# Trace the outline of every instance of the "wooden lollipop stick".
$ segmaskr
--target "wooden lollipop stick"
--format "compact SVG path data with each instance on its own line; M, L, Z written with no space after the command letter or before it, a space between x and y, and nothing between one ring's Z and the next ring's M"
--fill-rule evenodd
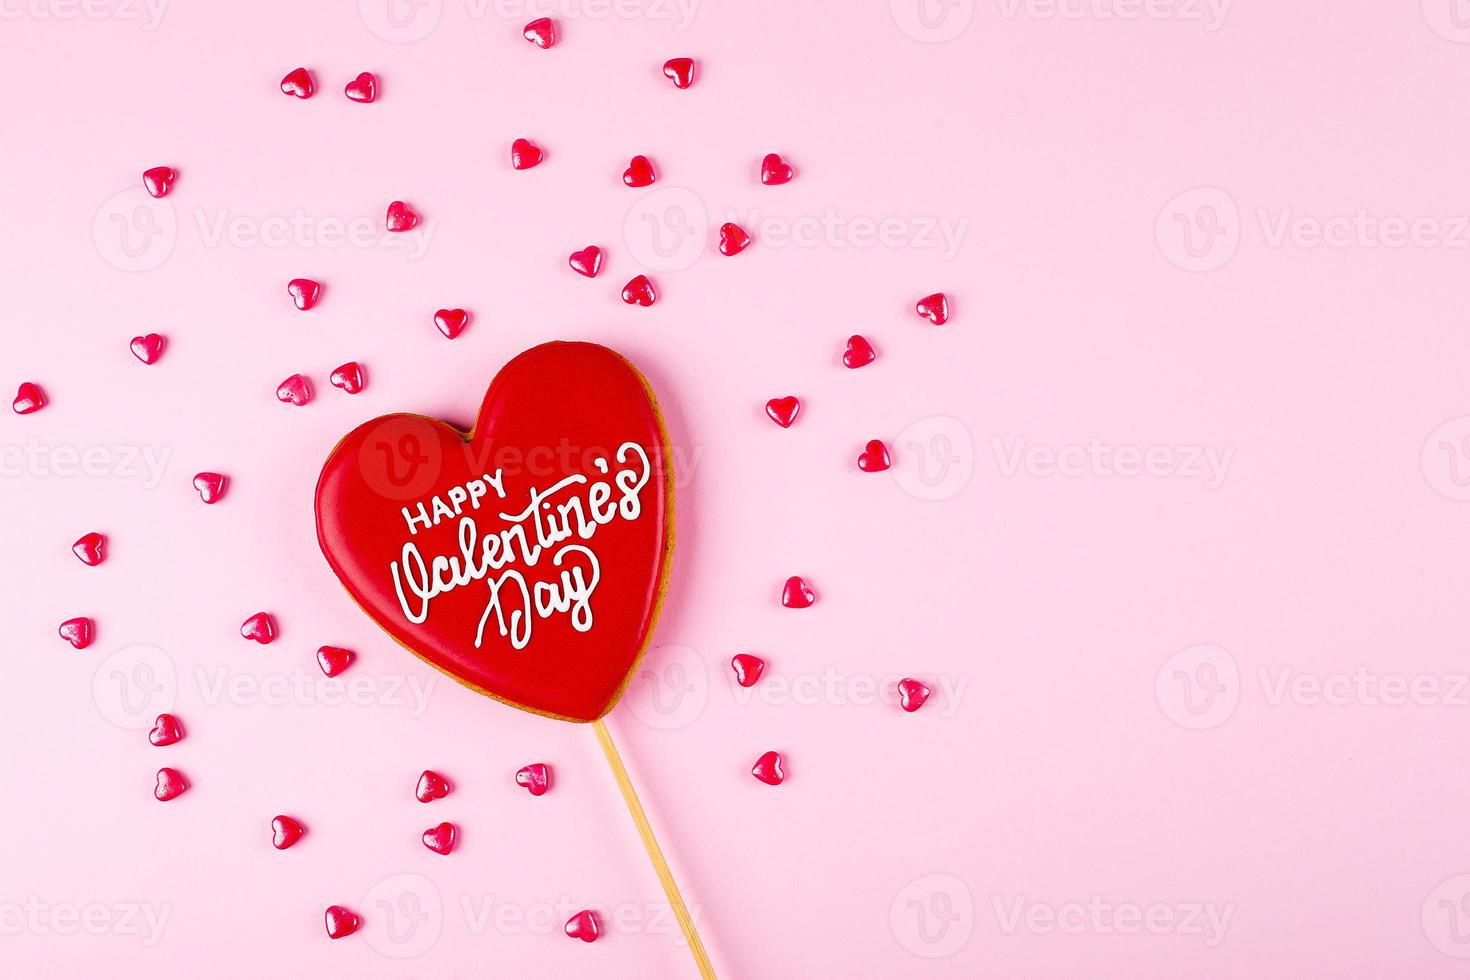
M611 736L603 720L599 719L591 722L600 744L668 900L671 905L703 980L716 980L716 976L678 887L671 873Z

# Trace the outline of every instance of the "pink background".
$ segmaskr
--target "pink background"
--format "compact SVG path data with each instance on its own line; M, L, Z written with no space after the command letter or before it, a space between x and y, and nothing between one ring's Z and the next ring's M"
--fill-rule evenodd
M520 39L525 2L166 3L157 21L134 0L28 0L3 8L4 384L38 380L52 400L39 415L0 417L4 647L0 955L12 975L694 976L591 731L515 712L456 687L395 648L354 608L315 549L310 491L329 446L361 419L405 409L466 423L494 370L513 354L550 338L599 340L632 356L660 393L683 463L674 587L644 672L610 720L722 977L1459 976L1470 947L1465 607L1470 427L1465 93L1470 87L1470 20L1450 2L1317 4L1010 0L917 7L917 0L812 3L648 0L554 4L563 40L545 52ZM401 197L425 215L412 249L380 235L383 207ZM565 917L588 904L608 910L604 940L587 947L559 934ZM733 688L727 661L742 650L767 656L771 671L752 693ZM731 260L713 252L713 227L733 216L757 241ZM894 679L926 678L937 694L913 716L891 703ZM358 650L358 665L329 683L312 661L324 642ZM364 914L358 935L327 942L321 910L338 902ZM775 601L786 575L808 575L821 601L800 613ZM54 631L74 614L98 619L97 644L77 654ZM194 788L166 806L150 796L159 765L180 767ZM510 777L537 759L554 766L553 792L533 800ZM891 474L859 474L854 455L875 436L894 447ZM165 162L182 172L165 202L142 196L139 172ZM273 851L267 821L284 811L310 827L294 850ZM462 825L462 848L443 859L418 841L440 819ZM186 741L153 749L145 729L167 707L184 719ZM410 791L426 766L452 778L454 795L426 807ZM280 619L274 646L243 642L237 625L260 608ZM68 545L92 528L110 536L110 559L86 569ZM920 322L912 301L938 288L954 297L949 326ZM572 275L565 255L592 242L610 253L598 280ZM769 789L747 770L770 747L786 753L789 781ZM297 275L326 283L320 308L298 314L283 289ZM806 409L789 432L762 417L766 398L793 393ZM211 468L233 479L224 502L201 506L189 478ZM299 370L318 388L305 409L278 404L274 386ZM429 321L438 306L466 306L475 321L451 344ZM645 271L661 291L650 310L619 303L621 283ZM759 186L757 161L775 149L798 170L786 187ZM873 367L843 370L842 341L860 331L880 350ZM368 390L349 398L326 375L349 358L367 365ZM653 158L660 182L636 192L618 180L632 153ZM658 66L685 53L701 64L695 88L676 92ZM170 340L159 365L136 363L127 339L156 329ZM341 87L363 69L380 73L380 102L352 105ZM513 173L507 146L523 135L547 148L541 167ZM276 90L293 66L312 68L319 94L302 103Z

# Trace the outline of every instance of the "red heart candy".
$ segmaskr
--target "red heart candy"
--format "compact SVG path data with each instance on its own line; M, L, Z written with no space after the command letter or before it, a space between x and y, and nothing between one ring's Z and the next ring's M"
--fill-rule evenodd
M798 576L792 576L784 583L781 601L786 608L799 609L807 608L814 604L816 597L814 593L802 577Z
M162 354L165 343L165 338L155 332L144 335L136 336L130 340L130 350L136 358L146 365L150 365L156 362Z
M365 375L362 367L356 360L345 363L334 369L330 376L330 383L350 394L355 394L362 390L365 385Z
M240 633L243 638L254 641L262 645L271 643L276 635L276 625L272 616L265 612L258 612L245 620L240 627Z
M272 838L272 845L279 850L285 850L301 839L305 832L305 827L298 821L290 816L278 815L272 819L271 825L273 833Z
M733 223L724 223L719 230L720 237L719 250L724 256L731 256L741 253L751 242L751 238L741 227Z
M371 72L362 72L345 86L344 92L347 98L357 103L371 103L375 101L377 93L377 77Z
M24 382L19 386L17 395L13 402L13 410L16 414L26 415L37 411L46 405L46 398L39 386L32 382Z
M765 669L766 663L762 658L752 654L738 654L732 658L731 664L738 684L747 688L753 686L759 679Z
M766 185L780 185L789 182L795 175L790 165L784 162L779 154L769 153L763 158L761 168L761 182Z
M628 168L624 171L623 180L627 186L637 188L644 187L652 184L656 179L653 167L650 160L645 156L639 155L633 157Z
M432 770L424 770L416 786L415 795L419 802L424 803L443 798L449 794L451 788L447 780Z
M795 395L769 399L766 405L766 413L777 424L783 428L789 428L797 418L801 408L801 403Z
M594 278L599 272L602 265L604 253L600 246L590 245L585 248L574 252L569 257L569 265L574 271L588 278Z
M177 177L177 171L167 166L157 166L144 171L143 178L145 188L150 195L155 198L161 198L167 195Z
M166 802L174 799L183 793L189 785L182 773L175 769L166 767L159 770L156 775L156 784L154 794L157 800Z
M768 751L759 758L751 770L753 775L762 782L772 786L781 784L785 780L784 761L781 755L774 751Z
M288 282L287 291L297 309L304 311L312 309L318 302L321 292L321 285L316 281L304 278L295 278Z
M654 304L656 297L654 286L647 276L640 274L627 283L622 292L622 298L625 303L642 307L648 307Z
M281 80L280 87L282 92L303 99L309 98L314 92L314 82L310 73L303 67L299 67L289 73Z
M511 149L511 161L514 170L523 170L531 168L539 164L543 158L543 150L535 144L524 138L518 138L513 143Z
M317 536L328 562L358 605L405 648L474 689L521 708L567 720L592 721L609 711L627 683L653 630L671 550L672 473L662 421L645 380L624 358L609 349L588 343L549 343L525 352L507 364L490 384L471 433L416 415L398 414L367 422L341 440L324 467L316 492Z
M63 622L58 628L58 635L65 640L75 649L79 650L87 648L93 642L95 630L94 621L87 617L77 617Z
M543 763L534 763L523 767L516 772L515 780L518 785L527 789L532 796L538 797L545 794L549 788L550 772L548 766Z
M389 206L386 213L386 219L387 229L392 232L403 232L412 230L419 224L419 216L415 211L402 201L392 201Z
M329 646L321 646L317 652L317 661L323 673L329 678L337 676L347 669L355 658L355 654L351 650Z
M875 360L876 354L870 343L860 335L853 335L848 339L846 349L843 355L843 364L850 369L856 369L871 363Z
M277 398L284 403L289 403L298 407L306 404L312 399L312 390L309 380L300 374L294 374L282 382L278 387L276 393Z
M890 458L886 445L880 440L875 439L868 442L864 450L858 457L858 467L865 472L881 472L887 470L890 466Z
M174 715L165 713L158 715L154 726L148 736L149 742L155 746L165 746L173 744L179 741L185 736L178 718Z
M600 926L599 919L592 910L584 910L577 913L567 920L564 928L567 936L589 943L596 941L600 934Z
M920 681L910 678L903 678L897 685L902 709L907 712L914 712L924 705L931 693L930 689Z
M89 566L96 566L103 562L106 556L106 537L97 532L87 532L72 545L73 553L85 564Z
M679 90L688 89L692 85L695 65L693 59L685 57L671 58L663 64L663 74L672 81Z
M195 475L193 479L193 486L199 493L202 500L205 504L213 504L223 497L228 482L228 478L221 474L210 472L202 472Z
M349 936L358 930L361 920L357 914L341 906L334 905L327 908L325 914L325 925L328 937L335 940Z
M917 313L936 325L942 325L946 323L949 317L949 302L945 293L939 292L924 297L917 302L915 308Z
M523 35L526 39L542 49L547 49L553 46L557 40L554 20L546 16L532 21L524 26Z
M435 325L446 338L452 340L458 337L468 325L469 315L464 309L441 309L435 312L434 319Z
M453 823L443 822L435 827L425 831L422 836L423 843L430 850L442 855L448 855L454 848L457 842L457 828Z

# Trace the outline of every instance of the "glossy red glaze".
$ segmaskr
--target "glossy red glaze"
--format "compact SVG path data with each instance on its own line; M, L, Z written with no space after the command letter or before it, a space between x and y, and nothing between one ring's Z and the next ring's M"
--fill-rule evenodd
M371 103L376 100L378 80L372 72L362 72L345 86L344 92L347 98L357 103Z
M458 830L454 824L447 822L443 822L433 828L423 832L422 839L424 845L430 850L442 855L449 855L457 844Z
M174 715L165 713L157 716L155 724L149 733L148 738L150 744L161 747L171 745L183 739L184 733L182 726L178 718Z
M760 179L764 185L781 185L790 181L794 177L794 172L791 166L785 163L780 155L775 153L769 153L762 159Z
M363 367L357 361L349 361L334 369L330 376L330 383L349 394L356 394L365 387L365 375Z
M515 780L518 785L524 787L533 796L538 797L545 794L549 790L550 774L549 767L543 763L534 763L523 767L516 772Z
M816 597L813 591L801 576L792 576L784 583L781 600L782 604L785 608L802 609L807 608L815 603Z
M314 92L314 81L310 73L303 66L293 70L284 77L280 84L281 92L302 99L309 98Z
M58 628L58 635L69 643L74 649L83 650L92 644L95 634L95 624L93 620L87 617L77 617L63 622Z
M279 850L284 850L289 848L302 838L305 832L305 827L298 821L290 816L278 815L272 819L272 845Z
M873 362L876 357L876 352L869 342L860 335L854 335L848 339L846 349L843 355L843 362L846 367L853 369L862 367Z
M768 751L759 758L751 770L755 778L768 785L780 785L786 777L784 770L784 759L778 752Z
M795 395L769 399L766 405L766 413L774 422L783 428L789 428L798 417L801 407L800 401Z
M881 472L890 468L890 458L886 445L880 440L874 439L867 443L863 452L859 454L857 462L859 468L864 472Z
M948 321L950 314L949 303L946 293L939 292L924 297L917 302L915 308L917 313L936 325L943 325Z
M523 353L504 367L489 386L472 432L465 433L437 420L402 413L362 424L339 443L324 467L316 492L317 537L328 562L358 605L408 650L475 690L527 710L567 720L591 721L610 711L636 667L656 621L672 546L672 469L661 419L647 383L628 361L607 348L585 343L549 343ZM535 615L522 611L534 600Z
M131 339L129 347L134 356L144 364L149 365L154 363L161 357L165 344L165 338L157 333L151 333L144 335L136 336Z
M457 308L453 309L439 309L434 315L434 322L437 329L448 339L452 340L458 337L468 325L470 317L469 313L463 309Z
M254 641L263 645L271 643L276 638L277 628L274 619L268 612L258 612L245 620L240 627L240 633L243 638Z
M106 559L106 539L104 535L94 531L83 535L73 544L72 549L77 558L88 566L95 566L100 564Z
M569 264L572 269L581 275L593 279L600 271L604 256L603 250L595 245L590 245L585 248L574 252L569 257Z
M146 191L154 198L162 198L168 194L178 175L174 168L166 166L157 166L143 172L143 180Z
M663 64L663 74L672 81L677 88L682 90L688 88L693 84L695 67L695 63L693 59L685 57L671 58Z
M751 242L750 236L739 225L732 223L724 223L719 230L720 239L718 248L722 255L731 256L738 254L746 248Z
M742 687L750 687L757 683L763 672L767 663L761 658L752 654L738 654L733 657L731 663L737 682Z
M415 795L418 802L425 803L444 798L451 792L451 786L446 779L432 770L425 770L421 775L415 789Z
M524 170L537 166L543 159L544 155L543 151L539 146L524 138L518 138L513 143L511 149L511 161L514 170Z

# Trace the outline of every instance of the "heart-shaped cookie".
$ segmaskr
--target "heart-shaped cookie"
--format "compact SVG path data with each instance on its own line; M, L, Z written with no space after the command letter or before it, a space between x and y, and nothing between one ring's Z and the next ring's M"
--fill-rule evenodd
M667 437L649 384L625 358L597 344L560 342L541 345L514 358L490 383L471 433L434 419L401 413L361 424L337 445L324 466L316 491L316 524L321 551L352 597L391 636L417 656L475 690L516 707L564 720L590 722L611 711L634 671L652 633L665 589L673 543L673 472Z

